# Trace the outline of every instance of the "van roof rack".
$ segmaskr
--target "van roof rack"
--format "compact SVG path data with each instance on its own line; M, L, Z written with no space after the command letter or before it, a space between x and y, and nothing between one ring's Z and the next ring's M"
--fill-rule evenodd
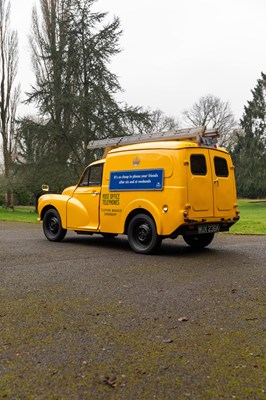
M217 128L209 129L205 127L200 127L196 128L181 129L172 131L157 131L152 133L144 134L138 134L128 135L120 137L116 137L101 139L90 141L88 145L88 149L105 148L111 148L120 146L124 145L140 143L146 142L165 141L175 140L180 141L195 141L200 143L204 145L213 147L217 142L217 140L220 136Z

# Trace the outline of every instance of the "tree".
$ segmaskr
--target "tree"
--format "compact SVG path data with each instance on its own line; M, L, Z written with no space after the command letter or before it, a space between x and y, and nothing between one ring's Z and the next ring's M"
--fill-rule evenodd
M242 197L255 198L264 198L266 195L266 134L266 74L261 73L261 77L258 81L252 93L253 99L247 102L247 106L245 106L243 116L240 122L242 130L237 134L237 141L233 153L233 157L236 168L236 177L238 190L238 194Z
M124 133L128 135L142 133L140 134L150 133L158 131L162 131L175 130L179 128L179 122L176 118L167 116L162 110L158 109L152 111L147 109L147 119L141 119L137 120L134 117L131 121L128 117L124 125Z
M3 152L5 187L6 185L5 204L7 206L13 206L11 182L11 175L12 157L14 153L15 139L15 120L16 110L19 99L19 87L15 87L15 80L17 72L18 56L18 41L17 32L10 29L10 3L5 0L0 0L0 127L2 139Z
M177 130L179 127L179 122L176 118L167 116L164 112L158 109L155 110L151 112L150 113L150 127L147 132L164 131L173 130Z
M53 158L54 154L50 151L54 143L54 134L53 125L46 121L35 117L25 117L19 121L17 132L17 136L18 150L14 166L16 177L16 183L14 187L15 192L27 191L32 192L36 200L41 192L41 188L43 184L48 184L52 192L61 192L64 187L77 182L77 178L82 170L75 171L75 166L70 163L65 165L61 168L56 168L56 164Z
M91 161L94 157L87 149L88 142L96 138L125 134L124 129L128 121L147 121L149 116L138 107L123 106L115 100L115 96L121 89L117 77L109 69L110 60L120 51L118 44L121 33L119 18L114 18L112 22L105 23L107 13L92 12L92 7L96 0L40 0L41 14L34 8L33 13L33 33L31 39L32 55L36 78L36 83L29 94L28 101L37 103L40 113L49 122L50 130L54 132L51 150L55 164L61 169L68 163L83 165Z
M218 128L220 133L219 145L228 149L232 148L235 142L236 134L238 125L231 110L230 106L228 102L224 102L219 98L215 96L211 95L207 95L200 98L189 110L185 110L183 114L185 122L194 127L205 126L209 128Z

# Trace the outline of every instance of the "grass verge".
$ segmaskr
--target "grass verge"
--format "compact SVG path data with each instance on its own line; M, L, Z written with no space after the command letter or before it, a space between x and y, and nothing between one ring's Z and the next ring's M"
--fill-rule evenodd
M266 234L266 200L253 200L241 199L238 201L240 212L240 219L230 230L231 233L244 234ZM15 210L11 210L0 207L0 221L6 221L27 222L36 223L38 215L35 211L34 207L16 206Z
M36 212L34 207L28 206L16 206L14 210L10 209L7 209L3 207L0 207L0 221L8 221L21 222L25 222L36 223L37 221L38 214Z
M239 199L238 201L240 213L240 219L230 230L231 233L244 234L266 234L266 200L257 200L243 199Z

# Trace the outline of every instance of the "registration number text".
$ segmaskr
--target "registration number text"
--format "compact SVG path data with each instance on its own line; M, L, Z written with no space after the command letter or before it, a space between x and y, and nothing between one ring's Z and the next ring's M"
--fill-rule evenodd
M199 225L198 228L198 233L201 234L208 233L212 233L219 232L220 228L221 227L217 224L212 224L214 225Z

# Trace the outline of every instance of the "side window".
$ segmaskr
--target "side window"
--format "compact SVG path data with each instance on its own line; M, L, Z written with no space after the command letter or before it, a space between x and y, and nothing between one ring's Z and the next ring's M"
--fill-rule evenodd
M216 176L221 177L228 177L229 174L228 167L226 159L225 159L221 157L216 157L215 155L214 160L215 172Z
M85 172L79 186L101 186L102 182L102 178L103 164L99 164L88 168Z
M100 165L96 165L89 168L89 173L88 186L101 186L102 182L102 178L103 164L98 164Z
M84 173L83 176L83 177L79 185L80 186L88 186L89 169L90 168L87 168Z
M205 156L201 154L192 154L190 157L190 163L191 173L194 175L206 175L207 173L207 169Z

